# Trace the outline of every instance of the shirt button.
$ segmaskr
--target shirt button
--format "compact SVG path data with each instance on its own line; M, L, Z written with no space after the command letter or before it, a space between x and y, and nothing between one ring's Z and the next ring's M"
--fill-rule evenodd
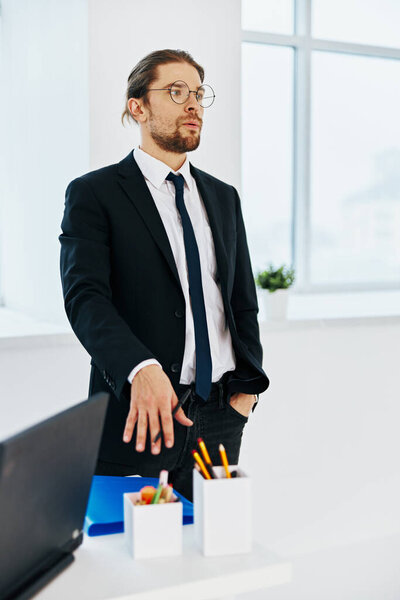
M177 363L173 363L171 366L171 371L174 373L178 373L180 370L180 365Z
M182 318L184 315L184 311L180 309L177 309L175 312L175 316L178 318Z

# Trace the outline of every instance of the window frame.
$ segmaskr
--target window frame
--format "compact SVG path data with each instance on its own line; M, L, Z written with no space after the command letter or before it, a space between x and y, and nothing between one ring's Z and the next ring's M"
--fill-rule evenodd
M292 162L293 166L292 181L293 196L292 200L291 261L296 273L296 278L293 288L296 293L389 290L400 289L400 281L391 283L372 281L366 283L312 284L310 278L311 251L310 244L311 222L311 200L310 196L311 162L310 142L311 136L311 61L313 51L341 53L400 60L400 49L395 48L313 38L311 33L312 17L312 0L294 0L294 31L292 35L253 31L242 29L242 42L291 47L294 51L293 112L293 151Z

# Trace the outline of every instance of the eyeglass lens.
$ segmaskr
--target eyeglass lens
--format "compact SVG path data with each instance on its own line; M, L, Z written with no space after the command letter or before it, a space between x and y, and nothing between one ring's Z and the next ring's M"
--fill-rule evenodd
M189 96L190 91L188 86L185 82L181 81L177 81L171 86L170 93L173 100L178 103L184 103ZM202 107L208 107L213 103L215 95L210 85L205 84L199 87L197 91L197 100Z

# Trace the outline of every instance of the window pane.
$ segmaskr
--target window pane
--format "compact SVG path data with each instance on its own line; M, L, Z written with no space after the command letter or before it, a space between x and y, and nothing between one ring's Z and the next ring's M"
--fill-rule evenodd
M257 270L268 266L268 262L291 264L292 184L293 94L293 50L289 48L247 43L242 43L242 177L243 209L253 269Z
M400 47L400 0L312 0L312 33L313 37L340 41L392 47Z
M283 34L292 34L294 27L293 0L242 0L242 29L248 30L269 32Z
M337 282L398 282L400 278L400 121L399 117L400 95L400 61L315 51L312 62L313 83L312 92L311 168L311 282L317 284Z

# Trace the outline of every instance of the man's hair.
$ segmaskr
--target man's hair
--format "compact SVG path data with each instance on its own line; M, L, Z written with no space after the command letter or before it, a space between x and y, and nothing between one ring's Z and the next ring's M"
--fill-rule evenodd
M129 75L127 82L127 87L125 97L125 108L121 117L122 124L124 124L124 119L133 120L138 126L138 122L132 115L128 106L128 100L131 98L142 98L144 106L149 107L149 102L146 89L157 79L157 66L174 62L186 62L196 68L199 74L202 84L204 80L204 70L192 57L189 53L183 50L164 49L154 51L142 58L133 69Z

